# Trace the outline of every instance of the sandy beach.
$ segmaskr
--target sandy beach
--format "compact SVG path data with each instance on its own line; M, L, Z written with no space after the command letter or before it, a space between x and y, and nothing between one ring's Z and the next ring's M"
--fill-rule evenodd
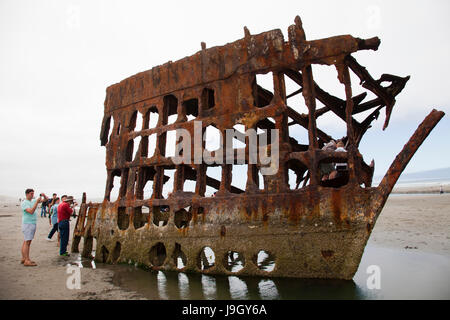
M66 286L66 281L68 277L66 273L67 264L74 263L74 256L67 258L59 257L57 244L55 235L53 243L45 240L50 229L48 218L38 218L37 232L31 246L31 258L39 265L35 267L25 267L20 264L20 250L23 239L21 228L21 213L18 201L12 202L0 197L0 288L0 299L67 299L71 300L88 299L143 299L142 295L124 289L113 284L113 272L104 268L83 268L81 272L81 289L75 290L69 290ZM391 195L377 222L368 244L383 247L426 252L450 257L450 194L410 195ZM72 230L76 222L72 220L71 226Z
M41 218L39 211L36 235L31 245L30 258L39 265L35 267L25 267L20 264L21 255L20 251L23 241L23 235L21 231L21 213L18 201L14 203L2 201L0 205L0 288L0 299L33 299L58 300L101 299L105 300L112 299L138 299L142 297L133 292L128 292L112 284L113 273L107 270L101 269L83 268L81 272L81 289L67 289L66 282L69 276L66 272L68 264L74 264L74 254L70 257L60 257L56 234L53 237L53 243L46 240L50 227L48 218ZM73 229L75 225L75 219L71 220L71 233L68 250L70 250Z

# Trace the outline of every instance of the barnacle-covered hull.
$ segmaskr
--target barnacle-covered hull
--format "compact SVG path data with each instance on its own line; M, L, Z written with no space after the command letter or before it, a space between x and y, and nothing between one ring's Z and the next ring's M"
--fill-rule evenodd
M108 88L100 137L101 143L106 146L107 181L104 202L88 203L84 195L73 238L72 251L77 253L83 239L82 255L89 258L95 248L95 259L100 262L115 263L137 263L156 269L215 274L234 274L254 276L351 279L357 270L368 239L376 221L396 181L415 152L444 114L435 110L424 120L394 162L378 187L371 186L375 163L367 164L357 149L364 134L379 115L381 109L386 107L386 129L396 98L409 79L386 74L375 80L350 54L359 50L378 50L379 38L363 40L347 35L312 41L306 41L300 18L288 30L289 40L285 42L281 31L275 30L252 36L246 28L244 38L233 43L208 49L202 43L202 50L193 56L140 73ZM347 135L339 140L346 146L346 152L334 152L322 147L334 139L317 126L316 119L330 112L346 125ZM339 82L344 86L345 99L341 99L326 92L313 80L312 64L333 65ZM207 138L209 126L221 133L224 145L211 152L206 152L205 137L195 140L196 128ZM187 134L177 141L176 153L185 156L180 162L167 152L170 131L183 130ZM362 86L377 97L366 102L366 93L353 96L350 79L350 71L360 78ZM322 166L344 162L346 170L337 178L324 177ZM272 72L273 92L262 88L257 82L256 75ZM240 179L246 179L246 186L240 188L233 184L236 164L246 166ZM290 105L289 98L299 93L303 94L305 113ZM297 125L307 131L307 143L294 136L290 128ZM285 78L291 79L300 89L290 94L286 93ZM227 149L224 143L236 138L246 147ZM246 134L236 131L231 138L224 133L239 124L245 128ZM121 179L117 199L111 199L115 178ZM206 173L209 167L221 168L220 176L215 178ZM256 153L252 154L250 130L256 132ZM354 115L372 110L362 122L355 119ZM271 154L272 163L263 162L260 154ZM144 189L148 182L152 185L152 194L146 197ZM170 193L164 193L163 186L171 180ZM186 191L185 181L191 181L196 187ZM154 128L150 128L149 122L155 115L158 119ZM206 194L207 186L218 191L213 196ZM142 118L142 127L136 128L138 115ZM290 175L295 176L295 184L289 184ZM153 149L148 146L153 136L155 142ZM165 173L172 170L175 174L170 178ZM263 172L268 169L276 169L268 175ZM324 106L316 109L317 100ZM226 154L233 161L225 162ZM194 141L186 141L192 134ZM136 151L133 143L139 141Z

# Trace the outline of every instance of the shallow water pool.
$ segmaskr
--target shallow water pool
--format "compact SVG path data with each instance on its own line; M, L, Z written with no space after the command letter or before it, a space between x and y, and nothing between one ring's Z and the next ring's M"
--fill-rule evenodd
M159 271L145 271L134 266L124 265L116 265L96 264L89 260L77 260L83 267L105 268L114 272L113 283L127 290L134 291L149 299L237 299L241 300L252 299L400 299L450 299L450 258L443 256L422 252L412 249L391 249L368 245L365 250L360 266L352 281L333 280L271 278L228 276L215 276L177 272Z

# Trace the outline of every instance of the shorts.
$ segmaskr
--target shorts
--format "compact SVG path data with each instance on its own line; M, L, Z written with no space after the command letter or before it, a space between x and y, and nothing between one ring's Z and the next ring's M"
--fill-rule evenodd
M24 240L26 241L33 240L36 230L36 224L22 224L22 231L24 235Z

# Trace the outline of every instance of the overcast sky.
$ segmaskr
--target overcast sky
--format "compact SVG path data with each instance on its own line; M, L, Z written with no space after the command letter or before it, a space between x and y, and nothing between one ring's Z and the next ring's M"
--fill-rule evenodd
M99 136L106 87L125 78L169 61L174 61L197 52L203 40L209 47L226 44L243 37L243 27L247 26L252 34L280 28L287 40L287 29L297 15L301 16L308 40L343 34L364 38L379 36L382 42L378 51L363 51L354 55L376 79L384 72L402 76L410 75L411 79L397 100L388 129L381 131L384 113L362 141L361 151L367 163L375 157L376 175L383 174L424 117L434 108L446 111L447 115L435 129L408 166L406 172L426 170L450 166L450 123L449 119L450 91L448 84L450 69L449 19L450 1L224 1L16 1L0 0L0 194L21 197L26 188L31 187L39 192L80 195L85 190L89 197L103 197L106 179L105 148L100 146ZM315 79L323 88L344 96L343 87L337 83L335 69L329 68L315 68ZM326 131L340 136L343 127L331 118L324 118L319 124ZM354 92L358 94L357 82L354 82ZM288 85L288 92L295 90Z

